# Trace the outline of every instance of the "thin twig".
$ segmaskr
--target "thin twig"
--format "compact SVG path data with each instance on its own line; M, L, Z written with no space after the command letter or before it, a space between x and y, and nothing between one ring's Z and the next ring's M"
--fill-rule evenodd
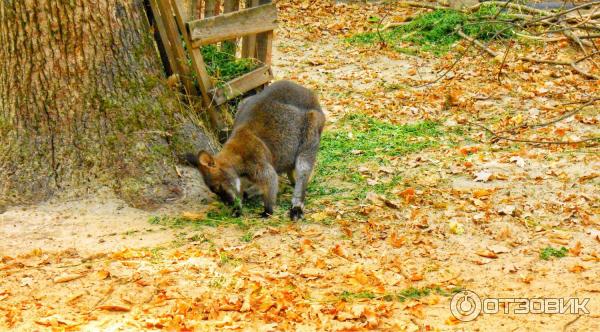
M563 332L566 332L569 326L570 326L576 322L576 321L580 319L582 315L578 315L578 316L565 324L563 328Z
M491 135L493 136L490 142L496 142L502 140L525 143L534 144L562 145L580 144L592 141L600 141L600 136L596 137L593 137L577 141L545 141L539 140L517 139L513 138L499 135L492 130L480 124L475 123L471 122L466 122L469 124L483 129Z

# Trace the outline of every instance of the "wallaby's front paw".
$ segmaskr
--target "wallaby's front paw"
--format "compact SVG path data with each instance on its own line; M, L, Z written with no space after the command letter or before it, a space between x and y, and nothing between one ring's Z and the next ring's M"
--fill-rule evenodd
M271 217L273 213L272 211L266 211L266 210L260 214L261 218L266 218L264 219Z
M292 207L290 210L290 218L292 221L296 221L302 219L304 215L302 208L303 207L297 206L296 207Z

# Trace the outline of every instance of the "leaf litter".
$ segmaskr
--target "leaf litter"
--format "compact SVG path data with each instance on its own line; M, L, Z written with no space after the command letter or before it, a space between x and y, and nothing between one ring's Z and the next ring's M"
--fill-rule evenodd
M507 76L500 82L494 78L498 65L474 54L439 83L419 88L410 87L430 82L440 70L447 69L455 55L451 48L464 48L463 42L455 41L447 54L414 56L379 46L347 44L346 40L354 35L372 32L377 19L387 15L398 21L416 16L416 9L392 4L337 4L327 1L279 1L280 25L275 42L276 75L280 78L290 78L318 90L329 118L316 176L309 193L307 221L295 224L284 222L285 210L269 225L241 220L221 224L212 211L210 223L202 222L210 213L194 211L179 212L185 220L158 218L155 225L176 239L161 246L121 248L87 256L77 250L51 251L36 249L16 254L5 248L0 261L0 327L7 329L120 330L357 330L378 329L395 331L501 329L561 329L573 319L565 315L485 315L468 324L453 319L449 309L450 298L457 289L468 289L486 297L591 297L590 312L599 311L597 277L600 273L598 185L600 161L594 146L541 146L508 141L488 142L486 132L469 124L475 120L496 131L557 118L571 109L559 106L598 93L598 84L558 68L516 61L507 63ZM557 124L518 132L531 140L551 136L585 137L598 132L596 115L588 110ZM546 56L566 46L558 42L539 47L534 44L524 46ZM571 326L581 330L594 330L595 318L583 316ZM192 227L195 236L177 235ZM289 199L290 191L283 191L281 202Z

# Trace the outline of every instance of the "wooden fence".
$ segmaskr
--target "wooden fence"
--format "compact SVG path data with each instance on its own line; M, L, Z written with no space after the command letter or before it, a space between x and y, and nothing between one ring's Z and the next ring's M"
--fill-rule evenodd
M225 126L218 110L228 101L249 91L263 86L272 80L271 60L273 31L276 27L277 15L276 7L271 1L257 0L203 0L149 0L156 28L163 47L162 53L166 55L168 65L174 74L178 74L187 93L191 95L201 95L204 108L208 111L212 125L221 131ZM252 71L223 84L216 85L209 75L200 47L221 42L221 48L227 48L234 54L238 53L240 57L257 59L261 66ZM236 46L239 38L243 39L240 52L236 52Z

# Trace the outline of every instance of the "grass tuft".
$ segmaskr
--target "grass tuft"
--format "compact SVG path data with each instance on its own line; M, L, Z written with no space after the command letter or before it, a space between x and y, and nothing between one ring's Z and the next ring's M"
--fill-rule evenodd
M552 257L560 258L565 257L568 252L568 249L564 247L559 248L561 249L556 249L549 246L545 248L540 252L540 259L544 260L548 260Z
M247 58L237 58L230 53L221 51L216 45L206 45L201 48L201 52L207 68L208 74L216 80L217 80L217 86L222 85L231 80L258 68L259 64L255 59Z
M438 55L442 55L448 52L453 44L462 38L456 32L457 27L461 27L466 34L477 39L488 40L492 38L503 39L510 38L513 34L510 24L503 21L508 18L507 14L499 13L501 9L495 6L482 6L478 11L472 14L467 14L451 9L440 9L420 15L405 25L378 32L376 31L358 34L349 38L348 42L360 44L370 44L381 42L381 38L399 52L415 55L421 51L428 52Z

